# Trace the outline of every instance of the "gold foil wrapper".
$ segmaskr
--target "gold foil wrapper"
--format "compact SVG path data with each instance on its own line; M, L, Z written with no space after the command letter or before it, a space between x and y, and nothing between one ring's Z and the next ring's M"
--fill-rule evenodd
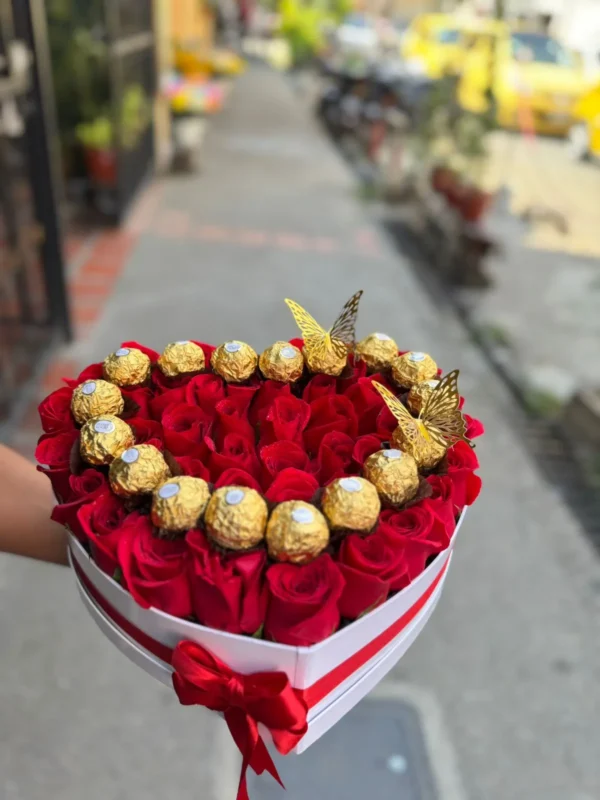
M124 451L112 461L109 471L109 480L111 488L116 495L127 497L154 492L155 488L168 479L171 473L162 453L155 446L148 444L139 444Z
M389 368L392 362L398 355L398 347L395 341L385 333L376 332L371 334L363 339L356 345L355 352L357 357L366 362L369 371L375 372Z
M196 527L204 512L210 497L210 490L207 482L200 478L188 476L180 476L169 479L153 491L151 514L153 524L163 531L174 533L182 533Z
M415 459L409 454L397 449L379 450L370 455L365 462L363 470L365 476L376 488L383 501L390 505L397 506L403 505L413 499L417 492L419 484L418 468Z
M409 388L418 383L436 378L437 374L437 364L428 354L415 351L411 351L397 357L392 363L392 377L395 383L400 387Z
M110 464L120 453L134 445L135 439L133 432L130 426L118 417L110 414L103 414L88 420L80 430L80 452L84 461L96 465Z
M103 364L104 377L110 382L123 387L132 387L143 383L149 378L151 370L151 362L149 357L139 349L123 347L106 357Z
M205 517L205 526L208 533L214 542L224 548L234 550L248 550L261 543L264 539L268 513L267 504L261 495L256 491L250 488L239 486L227 486L218 489L214 492L207 506Z
M426 401L431 395L434 390L439 384L439 380L434 379L417 383L412 386L407 397L407 404L409 409L415 414L419 414L423 407Z
M399 426L393 431L391 442L393 446L411 455L415 460L420 470L429 470L434 468L441 460L444 456L447 448L438 444L432 439L428 441L412 441L404 435L403 429Z
M166 346L158 360L158 366L166 377L176 377L180 375L200 372L204 370L205 366L205 357L202 348L190 341L177 341Z
M228 382L239 383L248 380L256 370L258 362L257 354L251 346L243 342L237 341L231 341L220 345L214 350L211 359L211 365L213 370Z
M322 510L332 528L362 532L368 532L373 529L377 521L381 507L381 503L377 490L374 485L364 478L352 476L335 480L325 488L322 500Z
M347 352L340 356L335 351L332 347L326 348L322 348L315 353L313 349L309 348L305 346L303 351L305 362L310 373L318 373L330 375L336 377L340 375L346 366L348 358Z
M260 371L266 379L286 383L291 383L296 381L302 376L304 368L304 359L301 351L296 347L285 341L278 341L262 352L259 361Z
M270 557L278 561L299 564L307 563L315 558L328 546L330 535L326 519L316 507L306 502L300 501L285 501L275 507L268 522L266 532L266 542Z
M103 414L109 414L118 415L122 413L124 408L124 399L118 386L103 380L99 379L86 381L76 387L73 393L71 403L71 409L73 416L77 423L82 424L91 418Z

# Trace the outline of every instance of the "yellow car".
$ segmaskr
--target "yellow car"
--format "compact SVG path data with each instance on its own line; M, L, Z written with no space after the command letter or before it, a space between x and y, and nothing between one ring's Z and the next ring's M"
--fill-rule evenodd
M576 160L587 160L593 157L600 158L600 82L584 92L574 109L575 121L569 132L568 141L569 154Z
M463 68L458 87L458 102L464 109L476 113L492 111L498 124L503 127L531 133L566 135L573 124L576 106L585 88L584 75L580 59L547 34L511 30L501 27L495 32L475 36L463 63Z
M407 64L433 79L440 79L446 75L455 73L455 66L461 55L461 39L462 29L458 21L454 16L447 14L422 14L415 17L404 34L401 46L401 54Z

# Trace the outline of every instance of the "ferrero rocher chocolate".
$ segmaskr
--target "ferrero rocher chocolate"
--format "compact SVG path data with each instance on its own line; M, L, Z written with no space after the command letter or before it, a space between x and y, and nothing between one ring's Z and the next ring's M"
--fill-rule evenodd
M330 534L326 519L316 507L307 502L291 500L280 503L273 511L268 522L266 532L266 541L269 554L275 560L300 564L305 563L317 557L328 546Z
M243 342L237 341L231 341L220 345L213 352L211 358L211 365L214 371L228 382L239 383L248 380L256 370L258 359L257 354L251 346Z
M333 347L321 348L320 352L315 353L313 349L305 346L303 350L304 357L308 370L312 373L318 373L330 375L336 377L340 375L344 369L347 363L347 352L340 356L335 351Z
M406 402L410 410L415 414L419 414L425 402L431 395L433 391L439 384L439 380L433 378L432 380L424 381L414 384L409 391Z
M267 504L263 498L256 490L241 486L227 486L218 489L214 492L208 504L205 515L205 524L207 532L213 541L221 547L233 550L247 550L263 542L268 513Z
M151 362L149 357L141 351L135 348L122 347L112 353L104 360L103 367L104 377L110 382L123 387L135 386L143 383L148 379L151 369Z
M435 378L437 375L437 365L433 359L426 353L414 351L410 351L395 358L392 363L392 377L394 381L399 387L410 388L416 383Z
M91 418L103 414L119 415L124 410L124 400L120 390L117 386L101 379L96 380L88 380L76 387L73 393L71 403L71 411L77 423L82 424Z
M322 509L332 528L366 532L371 531L376 524L381 506L379 495L374 485L364 478L358 477L346 477L335 480L325 488L322 500Z
M411 455L415 460L420 470L429 470L436 466L446 453L446 447L438 444L432 439L425 441L414 441L405 436L402 429L399 425L392 434L391 442L393 446Z
M201 372L205 367L205 357L202 348L198 345L190 341L177 341L166 346L158 360L158 366L166 377L175 377L186 374Z
M373 372L388 368L393 360L398 356L398 348L396 342L385 333L375 332L358 342L355 350L357 357L366 362L368 369Z
M417 463L412 456L397 449L387 449L378 451L370 455L365 462L363 471L365 477L374 485L382 499L388 504L398 506L408 502L413 499L417 492L419 484L419 479Z
M296 347L285 341L278 341L262 352L259 361L259 365L261 372L266 379L286 383L291 383L297 381L302 375L304 367L304 359L301 351Z
M111 462L109 473L109 482L114 493L124 497L128 497L141 494L150 493L158 486L170 477L170 470L160 450L151 444L140 444L125 450Z
M207 482L200 478L188 476L180 476L169 479L153 491L151 514L153 524L163 531L173 533L181 533L193 528L197 525L205 510L210 497L210 490Z
M111 414L102 414L87 421L83 426L80 433L80 452L84 461L97 465L109 464L126 449L133 446L135 439L133 432L130 426L118 417Z

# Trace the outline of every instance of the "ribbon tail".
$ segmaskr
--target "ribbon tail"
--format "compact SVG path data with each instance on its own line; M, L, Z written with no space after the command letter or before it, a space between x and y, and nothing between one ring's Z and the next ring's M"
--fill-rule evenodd
M240 709L232 708L225 712L225 719L234 740L243 757L238 788L237 800L249 800L246 775L248 767L252 768L256 774L261 774L266 771L285 789L283 784L270 754L259 733L256 722L246 713Z

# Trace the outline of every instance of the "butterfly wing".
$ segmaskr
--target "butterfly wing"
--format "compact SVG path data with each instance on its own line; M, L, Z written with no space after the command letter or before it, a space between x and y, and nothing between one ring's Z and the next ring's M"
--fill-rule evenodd
M352 348L355 344L355 332L359 303L364 290L359 290L347 301L338 317L329 331L332 345L337 355L342 356L346 353L347 349Z
M459 408L460 398L458 387L458 380L459 370L454 370L441 379L439 383L424 404L420 417L427 431L435 442L445 447L461 440L471 445L470 441L466 436L466 423Z
M419 429L417 422L399 399L388 389L377 381L373 381L372 384L382 397L386 405L396 419L403 432L406 439L412 443L418 442L423 439L422 435Z
M285 301L291 311L303 337L305 344L312 348L323 347L327 346L328 334L304 308L294 301L286 298Z

